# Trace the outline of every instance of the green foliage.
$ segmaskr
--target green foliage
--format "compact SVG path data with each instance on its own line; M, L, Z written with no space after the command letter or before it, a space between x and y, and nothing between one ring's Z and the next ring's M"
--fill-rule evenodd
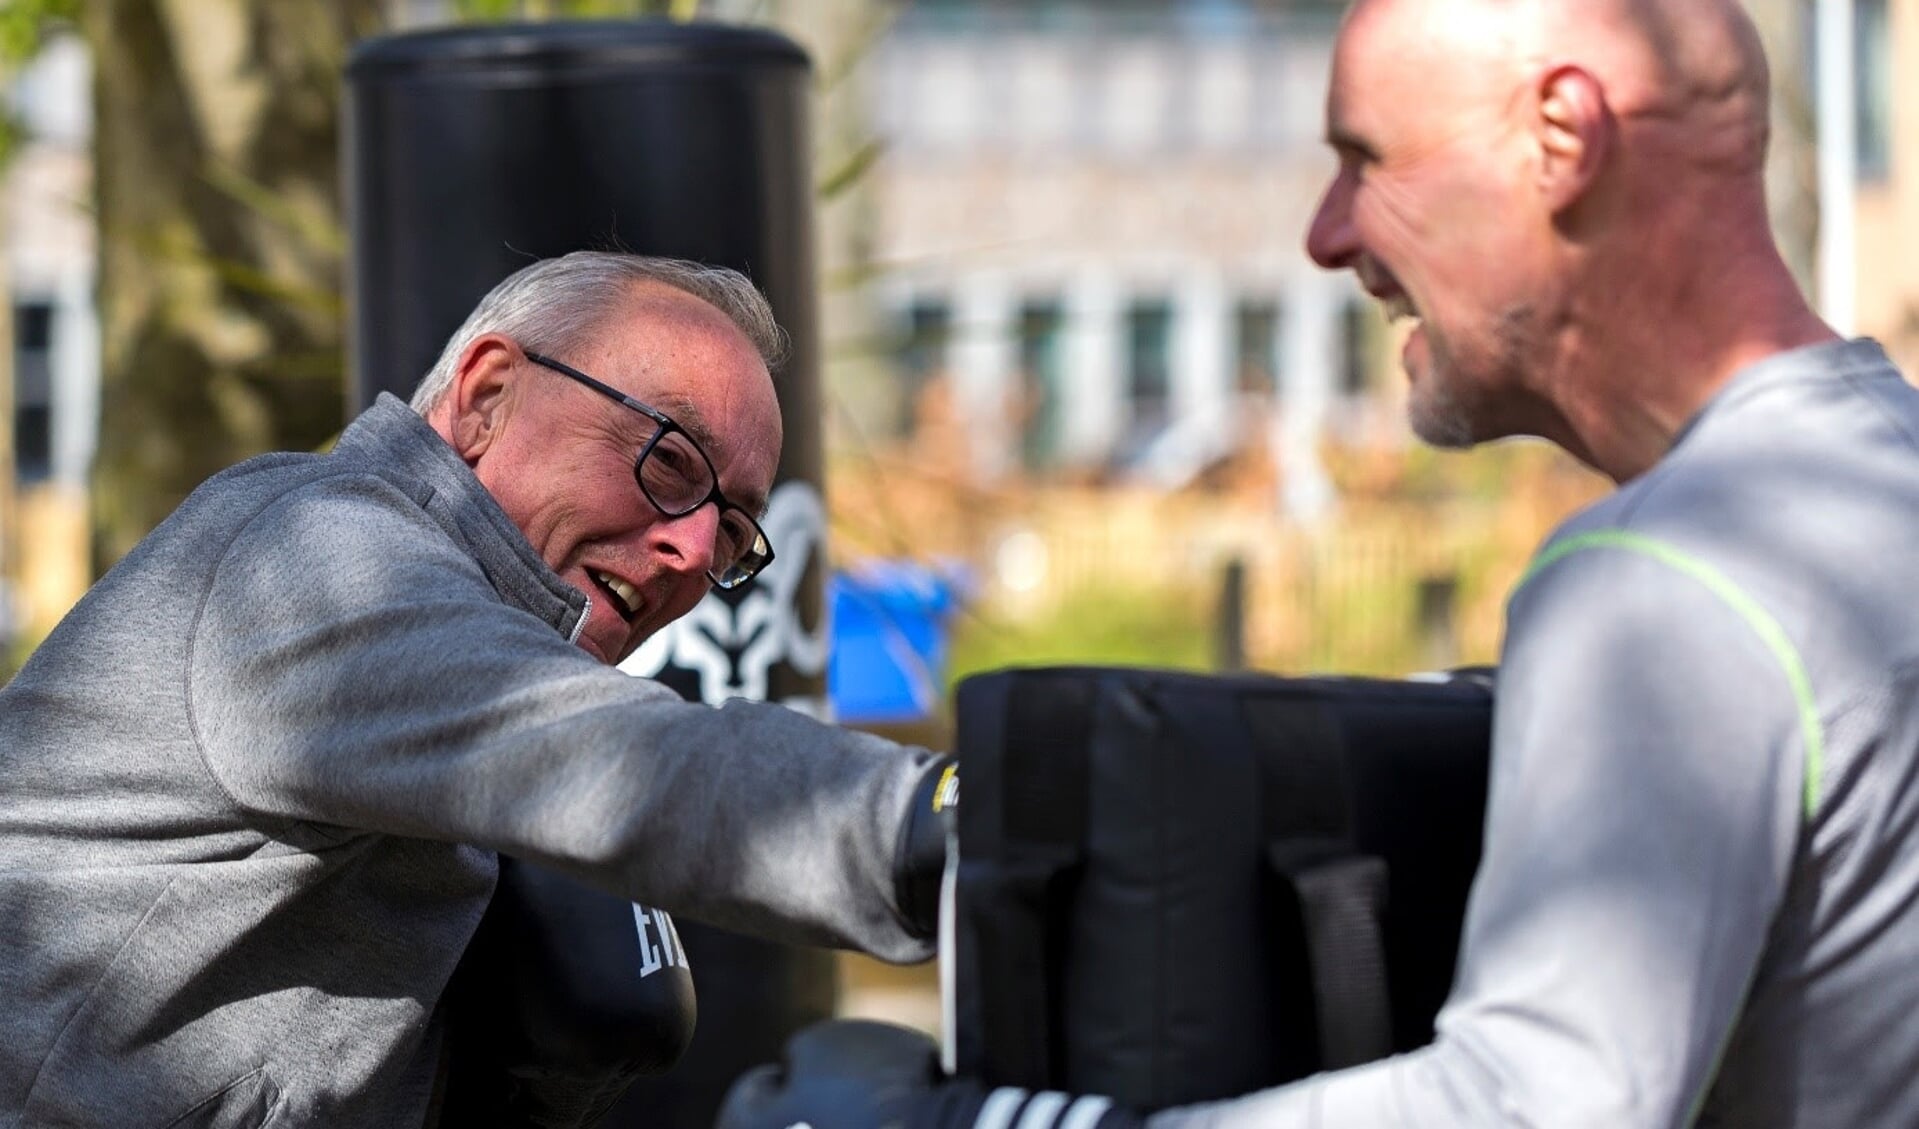
M53 31L72 26L78 16L80 0L0 0L0 78L10 78L21 64L33 58ZM25 138L24 131L16 118L9 112L0 116L0 168L4 168Z
M49 31L63 25L71 25L78 17L80 0L0 0L0 63L12 66L31 58L37 53Z
M454 9L463 20L477 22L496 22L510 20L578 19L665 16L687 21L697 14L698 0L455 0Z
M461 20L475 22L492 22L505 20L517 16L520 5L519 0L455 0L454 9Z
M823 202L839 196L863 179L884 154L886 146L878 139L870 139L857 147L822 178L816 188L816 195Z
M1043 614L1021 620L991 619L975 614L962 615L953 625L949 686L967 675L1008 666L1072 664L1117 665L1203 670L1212 666L1214 643L1209 594L1203 586L1167 589L1104 584L1073 591Z

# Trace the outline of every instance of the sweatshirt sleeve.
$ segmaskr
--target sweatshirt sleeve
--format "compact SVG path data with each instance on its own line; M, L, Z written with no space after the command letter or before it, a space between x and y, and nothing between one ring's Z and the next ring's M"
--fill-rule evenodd
M892 862L911 793L933 754L823 724L779 706L738 700L716 709L601 665L536 617L503 603L479 568L417 507L376 476L342 477L298 490L254 518L222 552L192 633L184 678L195 738L210 774L241 809L259 815L336 829L464 842L540 862L624 896L711 923L792 942L855 947L892 961L924 960L930 946L906 933L895 903Z
M1792 647L1762 609L1713 570L1649 538L1617 534L1582 538L1550 551L1510 605L1508 644L1501 664L1484 858L1472 892L1453 994L1438 1018L1435 1043L1415 1053L1221 1103L1167 1111L1152 1119L1152 1129L1240 1129L1539 1126L1644 1129L1691 1124L1711 1083L1757 968L1797 848L1809 747L1816 748L1818 727Z

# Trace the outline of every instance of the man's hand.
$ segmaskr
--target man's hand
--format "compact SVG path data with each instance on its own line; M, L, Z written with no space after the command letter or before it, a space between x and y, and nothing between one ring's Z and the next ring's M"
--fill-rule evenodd
M1028 1091L1009 1087L989 1091L970 1081L948 1079L940 1072L936 1043L921 1033L893 1025L859 1020L842 1020L818 1024L795 1035L788 1043L783 1064L762 1066L736 1081L721 1108L716 1129L985 1129L1017 1125L1024 1129L1138 1129L1139 1120L1102 1097Z

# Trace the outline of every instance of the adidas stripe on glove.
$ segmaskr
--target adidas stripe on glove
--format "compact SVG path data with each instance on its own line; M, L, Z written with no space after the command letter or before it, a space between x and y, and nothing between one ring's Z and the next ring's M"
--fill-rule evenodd
M1141 1119L1104 1098L1006 1087L990 1090L970 1081L949 1079L940 1071L937 1045L922 1033L893 1025L861 1020L841 1020L819 1024L801 1031L788 1042L782 1064L762 1066L741 1077L731 1088L718 1116L717 1129L1106 1129L1140 1129Z

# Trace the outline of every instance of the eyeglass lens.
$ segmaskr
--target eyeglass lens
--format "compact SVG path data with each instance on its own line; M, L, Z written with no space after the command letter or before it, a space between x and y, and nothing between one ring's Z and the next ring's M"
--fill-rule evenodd
M689 512L702 504L711 496L715 483L710 465L685 434L673 429L654 441L639 467L640 484L652 501L665 513L676 516Z
M670 516L685 515L706 502L714 494L715 482L710 464L687 436L676 430L669 430L652 443L636 470L641 486L653 504ZM749 562L758 562L771 552L765 538L745 512L729 505L721 507L715 547L715 574L724 585L746 579L757 567Z

